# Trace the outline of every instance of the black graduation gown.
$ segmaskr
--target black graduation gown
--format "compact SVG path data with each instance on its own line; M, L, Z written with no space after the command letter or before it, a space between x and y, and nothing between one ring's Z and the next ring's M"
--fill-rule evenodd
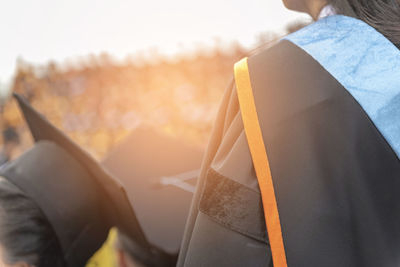
M288 266L400 266L400 167L399 160L400 122L396 114L400 116L400 51L380 34L363 22L343 16L334 16L318 22L280 42L271 48L249 58L249 71L259 119L268 156L275 190ZM273 266L264 219L259 188L244 130L235 85L227 90L223 99L203 165L199 181L192 205L177 266Z

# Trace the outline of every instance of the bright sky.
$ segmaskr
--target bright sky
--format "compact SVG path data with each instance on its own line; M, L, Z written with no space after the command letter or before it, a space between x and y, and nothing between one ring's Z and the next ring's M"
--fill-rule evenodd
M50 60L60 62L86 55L107 52L118 58L122 58L130 54L153 47L166 54L176 53L179 49L190 49L195 46L212 44L217 36L223 41L236 40L245 45L251 45L255 40L255 36L261 32L282 29L287 22L306 16L285 10L280 0L148 0L144 1L132 0L20 0L3 1L0 12L0 81L4 82L10 79L15 69L16 58L20 57L29 62L37 64L43 64Z

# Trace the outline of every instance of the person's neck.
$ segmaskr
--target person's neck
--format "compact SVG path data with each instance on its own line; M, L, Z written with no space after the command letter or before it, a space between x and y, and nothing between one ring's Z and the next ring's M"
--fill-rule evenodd
M312 20L317 20L319 15L321 11L328 3L328 2L324 0L325 1L308 1L307 6L307 13L314 19Z

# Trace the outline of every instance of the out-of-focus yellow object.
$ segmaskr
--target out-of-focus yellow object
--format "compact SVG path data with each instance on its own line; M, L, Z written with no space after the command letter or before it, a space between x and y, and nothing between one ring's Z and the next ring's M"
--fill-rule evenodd
M101 248L98 250L88 262L86 266L87 267L115 267L116 265L116 257L114 247L117 235L117 229L114 228L110 230L110 232L108 238Z

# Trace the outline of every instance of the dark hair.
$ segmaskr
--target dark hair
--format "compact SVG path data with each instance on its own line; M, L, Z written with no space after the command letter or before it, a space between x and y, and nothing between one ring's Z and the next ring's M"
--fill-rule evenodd
M23 262L38 267L64 267L65 265L61 248L54 231L42 212L33 201L26 196L22 191L5 178L0 176L0 243L4 249L3 261L9 264L14 264L18 262Z
M337 13L357 18L367 23L381 33L400 49L400 0L328 0L332 5L336 9Z

